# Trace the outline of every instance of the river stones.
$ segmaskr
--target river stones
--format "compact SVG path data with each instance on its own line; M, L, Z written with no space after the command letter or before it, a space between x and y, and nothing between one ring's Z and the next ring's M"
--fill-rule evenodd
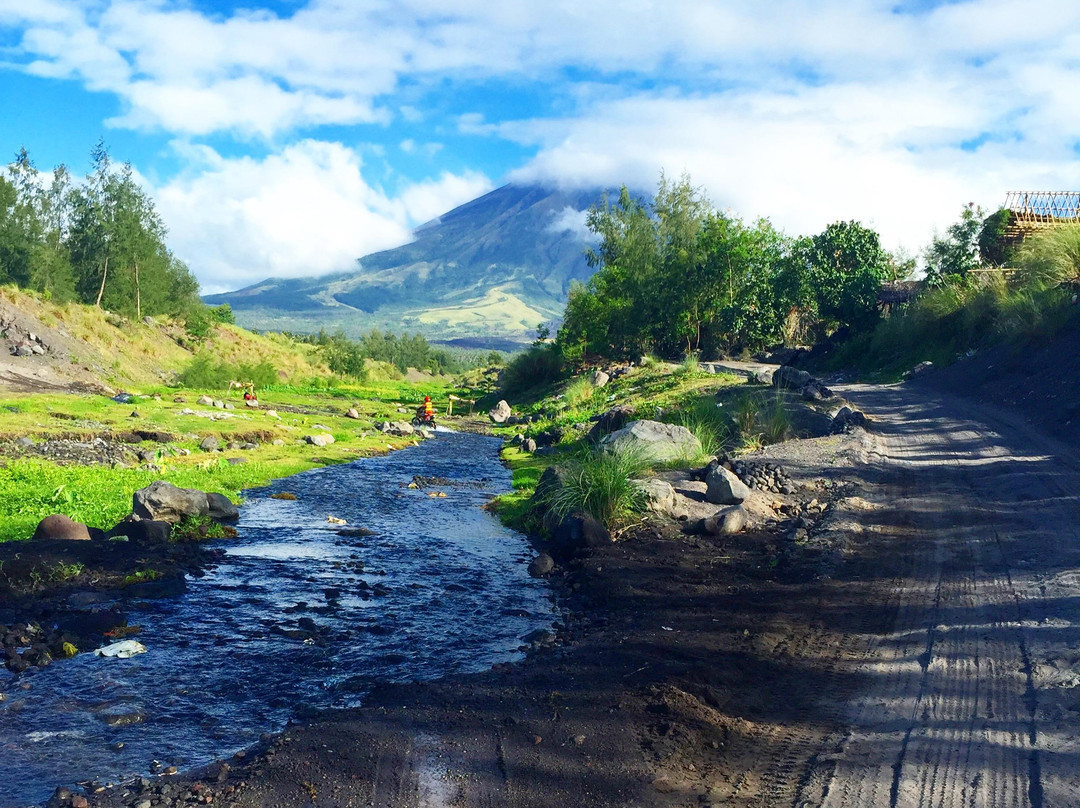
M159 520L174 523L188 516L208 516L210 510L207 496L204 492L193 489L182 489L159 479L145 488L136 491L133 497L133 515L139 519Z
M33 535L34 540L58 539L63 540L91 540L89 528L84 524L75 521L63 514L53 514L42 519L37 526Z
M533 577L542 577L547 575L554 569L554 560L548 553L542 552L537 555L528 565L528 573Z
M213 492L206 494L208 509L208 515L212 518L219 521L228 521L230 522L239 520L239 513L237 508L228 497L219 493Z

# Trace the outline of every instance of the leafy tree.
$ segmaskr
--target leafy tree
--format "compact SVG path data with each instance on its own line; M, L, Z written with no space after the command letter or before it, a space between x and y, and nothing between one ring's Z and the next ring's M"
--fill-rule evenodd
M224 303L215 307L211 307L210 312L217 321L224 324L235 324L236 322L234 313L229 303Z
M873 325L878 317L877 302L882 282L889 272L889 256L881 246L878 234L855 221L831 223L822 233L803 243L800 253L808 268L808 279L813 291L819 317L858 329Z
M983 225L984 211L973 203L969 203L962 211L959 221L949 226L944 237L935 236L926 253L926 279L932 285L940 285L950 276L964 277L970 270L979 267L979 238Z
M983 263L997 267L1005 266L1013 260L1015 253L1014 245L1005 237L1012 216L1009 210L1003 208L992 213L984 219L978 237L978 253Z

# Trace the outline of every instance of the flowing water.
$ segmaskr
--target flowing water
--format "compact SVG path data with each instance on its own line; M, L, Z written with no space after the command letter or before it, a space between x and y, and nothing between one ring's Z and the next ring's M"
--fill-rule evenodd
M86 654L16 677L0 675L0 807L43 802L57 786L91 778L113 780L150 771L155 763L184 767L206 763L248 745L308 710L356 705L373 682L430 679L450 673L480 670L519 657L524 635L555 622L555 607L546 585L527 576L528 549L522 536L501 526L481 505L509 487L509 474L497 460L497 440L473 435L440 432L436 439L388 456L310 471L248 493L238 526L240 538L225 542L227 556L203 578L191 578L186 596L135 603L129 616L148 652L128 659L105 659ZM406 487L415 474L449 479L453 484L415 490ZM328 515L374 531L370 536L343 536ZM294 492L295 502L270 498L274 492Z

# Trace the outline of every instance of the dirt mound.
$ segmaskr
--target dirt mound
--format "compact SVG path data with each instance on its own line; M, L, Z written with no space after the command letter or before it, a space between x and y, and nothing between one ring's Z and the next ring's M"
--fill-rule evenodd
M1080 317L1074 317L1074 326L1049 342L1038 346L997 346L962 360L950 366L919 375L914 384L927 386L935 390L982 401L1017 411L1041 430L1062 440L1080 440Z

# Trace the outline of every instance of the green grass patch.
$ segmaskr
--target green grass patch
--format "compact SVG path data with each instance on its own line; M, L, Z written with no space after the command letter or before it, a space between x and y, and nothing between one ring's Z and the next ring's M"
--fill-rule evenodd
M563 465L564 485L551 495L549 505L552 510L563 516L576 511L586 511L613 530L634 515L644 510L646 503L645 495L635 481L650 469L650 462L640 453L624 448L594 449L579 455Z

